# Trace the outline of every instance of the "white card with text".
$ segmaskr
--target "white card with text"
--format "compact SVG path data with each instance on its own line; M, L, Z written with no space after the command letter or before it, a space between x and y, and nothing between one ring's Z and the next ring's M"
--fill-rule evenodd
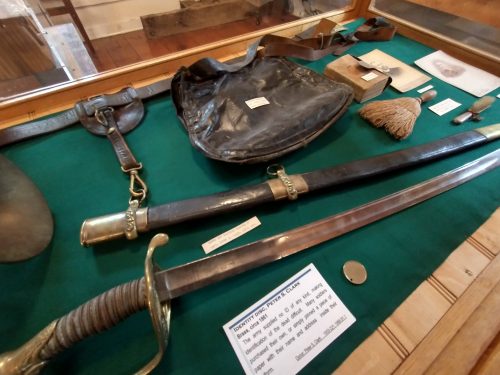
M258 97L245 101L245 102L250 109L254 109L259 107L261 106L268 105L271 103L264 97Z
M252 230L261 225L261 223L255 215L254 217L231 229L202 244L202 247L206 254L208 254L213 251L224 245L245 234Z
M246 374L296 374L355 322L355 318L329 286L312 263L226 324L223 328Z
M441 116L453 110L461 105L461 104L457 102L450 98L448 98L440 102L429 107L428 108L435 113L440 116Z

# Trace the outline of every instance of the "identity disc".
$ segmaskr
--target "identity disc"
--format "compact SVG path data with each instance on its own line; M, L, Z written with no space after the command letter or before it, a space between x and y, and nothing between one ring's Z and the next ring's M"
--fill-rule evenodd
M352 260L346 262L343 266L343 272L348 281L352 283L357 285L362 284L367 280L367 272L364 266L359 262Z

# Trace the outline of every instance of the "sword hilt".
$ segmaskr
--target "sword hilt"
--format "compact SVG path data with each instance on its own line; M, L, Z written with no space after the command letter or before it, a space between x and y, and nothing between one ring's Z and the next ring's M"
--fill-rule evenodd
M58 354L76 343L113 327L128 317L141 310L149 308L160 349L159 353L138 373L147 374L159 363L166 345L166 340L168 335L170 307L169 303L162 305L156 295L156 288L154 284L154 267L152 257L156 247L166 244L168 236L159 234L151 240L145 262L145 277L115 287L99 295L60 318L55 320L26 343L14 351L3 353L0 357L0 375L9 375L20 374L27 375L38 374L49 361Z

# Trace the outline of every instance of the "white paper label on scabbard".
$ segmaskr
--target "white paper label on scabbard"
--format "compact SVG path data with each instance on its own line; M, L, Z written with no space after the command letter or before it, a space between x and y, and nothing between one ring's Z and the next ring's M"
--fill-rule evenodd
M296 374L355 322L355 318L329 286L312 263L304 269L282 284L229 322L223 327L246 374Z
M257 227L261 224L257 217L255 216L250 219L235 227L202 244L202 247L206 254L207 254L226 244L235 239L245 234L251 230Z
M364 75L361 78L366 81L369 81L379 76L376 73L372 72L369 73Z
M268 105L270 104L268 100L264 97L258 97L253 99L252 99L245 101L245 102L249 108L254 109L261 106Z
M438 115L441 116L460 106L461 104L449 98L429 107L430 110L434 112Z

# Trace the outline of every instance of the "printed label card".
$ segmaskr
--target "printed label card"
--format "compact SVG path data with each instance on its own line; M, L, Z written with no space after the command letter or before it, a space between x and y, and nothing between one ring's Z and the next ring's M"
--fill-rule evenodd
M296 374L355 322L355 318L329 286L312 263L233 319L223 327L231 343L246 374Z

